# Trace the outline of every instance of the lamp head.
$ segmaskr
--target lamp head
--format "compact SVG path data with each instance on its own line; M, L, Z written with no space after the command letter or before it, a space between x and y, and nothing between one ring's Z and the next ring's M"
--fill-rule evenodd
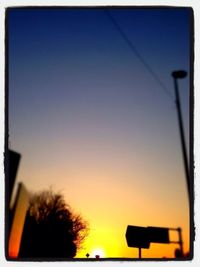
M176 78L179 79L177 78L181 79L186 77L187 76L187 72L183 70L179 70L177 71L173 71L172 74L173 78Z

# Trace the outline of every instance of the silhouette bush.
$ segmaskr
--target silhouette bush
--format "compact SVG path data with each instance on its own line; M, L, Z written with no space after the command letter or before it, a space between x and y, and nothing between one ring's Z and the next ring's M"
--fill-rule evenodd
M77 250L80 249L82 244L88 233L88 226L81 216L73 213L69 205L66 204L64 198L61 194L53 193L52 190L47 190L31 196L29 206L26 217L19 254L19 258L28 258L32 259L39 258L73 258L76 254Z

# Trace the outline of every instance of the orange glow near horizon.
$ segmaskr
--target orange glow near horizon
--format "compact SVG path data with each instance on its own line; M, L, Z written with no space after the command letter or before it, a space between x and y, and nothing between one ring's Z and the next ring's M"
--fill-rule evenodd
M123 170L124 175L131 181L131 177L135 186L124 183L123 179L119 179L123 172L112 174L109 169L105 169L98 172L91 168L91 170L82 167L73 172L69 173L71 179L67 181L65 172L58 172L49 174L50 179L56 175L60 177L62 184L68 183L68 188L59 191L65 196L66 202L73 208L74 212L80 213L84 220L88 221L90 230L87 238L81 250L77 252L76 258L86 258L86 254L91 252L96 248L101 248L105 253L105 257L110 258L116 257L125 258L138 258L138 248L128 248L125 237L127 225L165 227L173 228L182 227L184 253L188 252L189 248L189 214L187 204L187 196L183 186L175 187L168 187L168 193L165 186L152 188L148 185L143 184L141 189L137 183L139 179L142 181L145 175L138 172L135 176L138 180L132 178L131 175ZM173 258L175 248L179 248L177 244L152 244L149 249L142 249L142 256L145 258ZM54 192L64 187L61 184L57 183ZM178 198L178 189L184 192L184 197ZM47 176L47 173L41 172L42 177ZM172 236L174 241L177 236ZM33 185L32 190L36 190Z
M167 203L173 203L173 199L169 198L162 202L158 202L155 198L151 198L148 194L148 192L144 195L136 191L132 199L132 189L128 186L124 187L121 182L116 182L114 188L108 181L105 188L104 183L94 182L96 181L100 181L100 177L94 177L94 180L91 180L82 187L79 196L82 200L81 202L82 206L81 213L85 219L89 221L90 230L89 234L81 250L77 254L76 258L86 258L87 253L91 254L91 251L95 248L102 248L105 253L105 257L110 258L138 258L138 248L129 248L127 245L125 235L127 224L147 227L149 226L175 228L180 227L182 228L183 245L184 253L187 253L189 249L189 214L178 207L178 203L177 201L169 207ZM178 244L161 244L151 243L150 249L142 249L142 256L145 258L174 258L174 252L176 248L180 248ZM72 200L74 209L78 211L79 203L68 191L67 198ZM169 231L171 241L178 241L177 234ZM91 200L91 196L95 196L95 204ZM89 183L92 188L96 188L91 193Z
M178 199L176 191L177 187L171 189L170 196L168 192L159 189L155 192L148 186L144 186L141 190L137 189L137 180L135 184L133 197L133 188L125 184L117 177L121 176L118 174L114 177L107 171L102 171L96 176L93 169L89 175L89 169L78 169L75 173L71 173L71 178L69 181L67 190L61 190L65 197L67 203L72 207L75 212L80 213L84 220L88 221L90 230L87 238L82 248L77 253L76 258L86 258L86 254L91 252L96 248L101 248L105 253L105 258L138 258L138 248L128 248L125 237L127 225L165 227L173 228L182 227L184 253L187 253L189 249L189 214L187 210L187 199L185 194L184 202ZM145 258L173 258L175 249L179 247L178 244L156 244L152 243L149 249L142 249L142 256ZM65 174L61 173L56 173L63 179L62 184L65 179ZM77 188L76 182L78 177L80 181ZM58 183L55 191L61 187ZM115 182L113 187L112 180L116 178ZM157 197L163 200L157 202ZM77 191L74 195L73 187ZM176 236L171 238L175 240ZM179 188L184 191L180 186ZM182 210L183 204L185 205Z
M116 235L109 229L105 230L101 232L99 231L93 232L90 237L86 240L82 249L77 253L76 258L86 258L87 252L92 257L93 254L91 253L95 248L99 248L103 251L106 258L138 258L138 249L129 247L127 245L125 237L125 231L123 236L118 230ZM151 243L149 249L142 249L142 258L174 258L174 252L176 248L179 248L179 244L172 244L174 243L166 244L161 244ZM185 239L183 245L185 254L189 251L189 240ZM182 236L185 237L184 231ZM93 235L96 238L92 238ZM105 234L104 236L102 232ZM178 241L178 239L175 240Z
M95 247L101 248L105 253L105 258L138 258L138 248L131 248L127 246L125 235L126 231L127 224L124 222L124 218L117 222L117 218L115 213L113 210L113 219L107 219L105 213L105 216L98 215L94 213L99 223L95 223L95 220L90 219L90 232L84 244L82 249L77 253L77 258L86 258L86 254L91 252ZM150 248L148 249L142 249L142 258L174 258L174 252L176 248L179 248L179 244L161 244L151 243ZM175 228L179 227L178 223L175 225L171 219L166 217L161 218L157 218L153 217L148 219L143 214L143 222L149 221L149 225L142 223L142 214L138 213L133 220L130 215L126 217L126 221L128 221L130 225L145 226L151 226ZM189 225L180 223L182 228L183 246L183 250L186 254L189 250ZM178 237L177 233L173 231L169 231L170 241L178 241Z

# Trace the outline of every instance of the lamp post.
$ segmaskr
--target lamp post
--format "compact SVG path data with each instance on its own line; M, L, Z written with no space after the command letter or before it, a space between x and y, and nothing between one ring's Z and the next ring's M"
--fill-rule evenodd
M175 94L176 99L175 99L177 111L178 119L180 134L182 150L183 154L184 165L186 180L187 182L188 196L190 200L190 179L188 163L187 158L185 140L184 135L182 118L181 113L181 108L180 104L178 87L178 83L177 79L182 79L186 77L187 76L187 72L182 70L177 70L179 71L174 71L172 72L172 76L174 80L174 84Z

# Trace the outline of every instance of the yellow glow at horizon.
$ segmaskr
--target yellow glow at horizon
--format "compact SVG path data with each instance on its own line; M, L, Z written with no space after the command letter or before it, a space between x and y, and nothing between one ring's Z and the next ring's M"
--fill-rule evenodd
M105 257L121 257L138 258L138 248L129 248L126 243L125 234L127 225L170 227L174 228L178 227L182 227L184 252L187 252L189 248L189 218L187 198L187 194L184 183L172 184L168 182L169 177L169 173L163 172L162 168L153 170L148 175L159 174L159 180L154 184L149 184L146 178L146 169L135 167L133 159L133 166L130 167L125 164L118 168L117 159L115 170L110 162L101 164L97 161L91 159L92 165L88 159L87 165L76 161L77 169L68 158L69 162L66 168L66 162L61 162L60 168L56 167L56 171L46 172L46 170L41 170L37 176L40 181L41 190L46 187L42 183L48 179L49 185L53 185L55 191L61 190L65 197L67 203L89 223L90 230L88 238L83 245L83 249L77 252L76 258L86 258L86 254L91 252L94 248L101 248L105 253ZM142 249L142 256L147 258L152 257L159 258L166 257L170 258L174 256L174 249L179 246L175 244L166 245L152 244L150 249ZM61 177L55 187L55 176ZM36 174L32 172L29 175L33 181ZM181 177L178 172L172 176ZM38 190L37 186L33 184L32 188ZM147 170L150 167L146 165Z
M106 226L104 224L104 229L99 227L95 230L91 231L91 233L86 240L82 249L77 253L76 258L86 258L86 254L89 253L91 258L96 256L94 255L99 255L100 253L93 254L93 248L100 248L104 251L105 255L104 257L109 258L138 258L138 249L129 247L127 245L125 237L125 228L122 234L123 227L115 230L111 229L110 225ZM174 258L174 252L176 248L180 248L178 244L163 244L151 243L150 248L148 249L142 249L142 258ZM189 241L187 237L186 229L183 229L183 236L184 244L183 242L184 249L184 253L187 253L189 248ZM178 241L178 238L172 238L171 241Z

